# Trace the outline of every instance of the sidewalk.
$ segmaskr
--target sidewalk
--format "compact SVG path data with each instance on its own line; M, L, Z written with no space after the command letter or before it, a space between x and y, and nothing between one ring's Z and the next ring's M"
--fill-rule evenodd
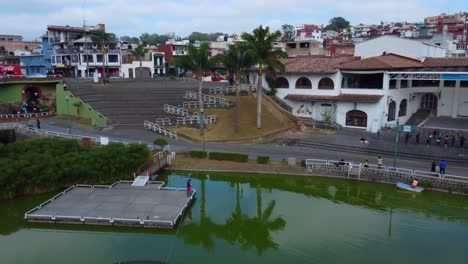
M270 156L270 160L282 160L293 157L298 161L310 159L338 160L343 159L356 163L360 163L368 159L370 164L377 164L377 155L372 155L349 153L342 151L319 149L311 147L290 146L283 144L250 144L228 143L207 143L205 148L209 151L216 151L235 152L249 154L251 159L261 156ZM142 128L131 128L119 127L112 130L102 131L98 129L78 124L72 124L72 133L89 136L106 136L118 140L135 142L139 142L145 144L151 143L157 138L162 136ZM284 136L295 139L322 140L321 142L331 142L334 140L335 144L341 141L346 141L346 143L360 146L359 139L361 135L368 136L368 133L358 133L346 131L337 135L321 135L297 133L288 133ZM194 143L181 139L177 140L166 138L171 145L172 150L178 152L185 152L193 150L200 150L202 147L200 143ZM432 160L426 162L404 159L397 159L397 167L429 171ZM43 129L60 132L68 132L67 127L67 122L63 120L51 119L44 120L41 124ZM468 176L468 159L466 165L454 165L449 163L447 169L447 173L463 176ZM383 166L393 166L393 159L390 157L383 157ZM384 138L381 143L384 147L386 142L390 142ZM425 150L432 147L418 146ZM437 150L441 150L441 148L434 147Z

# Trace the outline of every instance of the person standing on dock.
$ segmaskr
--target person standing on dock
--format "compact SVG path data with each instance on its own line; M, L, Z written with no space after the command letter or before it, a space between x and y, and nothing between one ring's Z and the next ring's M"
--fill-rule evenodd
M445 175L445 171L447 166L447 162L445 160L441 160L439 164L441 178L442 177Z
M188 179L187 184L187 194L190 195L191 193L191 179Z
M378 165L378 169L381 169L383 164L383 161L381 156L378 156L377 165Z

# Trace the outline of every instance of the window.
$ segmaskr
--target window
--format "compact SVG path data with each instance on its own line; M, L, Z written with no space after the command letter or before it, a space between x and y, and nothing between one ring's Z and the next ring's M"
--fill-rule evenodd
M342 88L349 88L354 89L352 88L369 89L382 89L383 83L383 74L356 74L344 73L343 75L342 84Z
M302 77L298 79L296 83L296 89L312 89L312 85L310 80L309 79L305 77Z
M387 121L394 121L395 119L396 108L396 104L395 101L391 101L388 107L388 116Z
M402 116L406 116L407 108L407 100L405 99L403 99L400 103L398 116L400 117Z
M102 54L98 54L100 55L96 55L97 62L103 63L101 62L103 62L103 58Z
M119 62L118 55L116 54L109 54L108 57L109 62L112 63L117 63Z
M346 113L346 124L347 126L362 127L367 127L367 115L365 112L358 110L352 110Z
M93 56L91 55L82 55L83 57L83 62L86 63L93 63Z
M412 87L439 87L439 80L413 80L412 83Z
M322 78L319 82L318 87L318 89L329 90L333 90L334 88L334 84L333 80L327 77L326 78Z
M287 79L283 77L280 77L276 80L278 88L289 88L289 83Z
M400 88L408 88L409 87L409 83L408 80L401 80L400 83Z
M460 83L460 87L463 88L468 88L468 81L461 81Z
M444 87L455 87L456 85L456 81L444 81Z
M397 87L396 83L397 85L397 80L393 79L391 81L390 79L389 85L389 89L396 89Z

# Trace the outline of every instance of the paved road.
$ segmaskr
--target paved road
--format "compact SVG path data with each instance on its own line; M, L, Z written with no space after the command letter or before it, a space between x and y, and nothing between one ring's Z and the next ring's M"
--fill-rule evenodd
M251 158L255 158L260 155L270 156L271 160L281 160L293 157L298 160L309 159L320 159L337 160L342 159L359 163L367 159L371 165L377 163L377 156L354 153L349 153L342 151L330 150L304 146L290 146L286 144L268 143L270 144L251 144L229 143L208 143L205 148L210 151L223 151L244 153L249 154ZM133 127L119 127L111 130L103 131L83 125L73 124L71 133L89 136L106 136L117 140L130 141L145 143L150 143L159 136L153 132L138 128ZM401 159L397 159L397 167L416 169L425 171L429 171L432 160L423 161L419 160ZM201 149L201 144L190 142L186 140L177 140L169 139L172 149L177 152L182 152ZM67 132L67 125L66 121L54 119L47 119L41 123L42 128L48 130L62 132ZM334 135L326 137L322 135L316 135L308 133L290 133L285 136L292 139L299 139L311 141L318 140L324 141L325 139L341 137L339 135ZM449 164L447 170L448 174L468 176L468 157L464 164L457 165ZM421 153L438 152L442 151L440 147L432 146L431 147L419 146L425 151ZM355 132L344 132L343 137L349 137L349 140L355 142L350 144L359 144L356 138ZM385 166L393 166L393 157L383 155L383 161ZM466 157L458 157L462 159Z

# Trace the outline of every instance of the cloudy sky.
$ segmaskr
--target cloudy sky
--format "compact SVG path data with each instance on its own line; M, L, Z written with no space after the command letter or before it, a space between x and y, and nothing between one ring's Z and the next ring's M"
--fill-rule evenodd
M464 0L276 0L272 1L260 0L180 0L174 1L164 0L30 0L1 0L0 16L4 24L0 34L19 34L24 36L27 40L35 38L45 33L47 25L59 25L82 26L84 20L91 25L102 23L106 24L107 31L115 33L119 36L127 35L136 37L145 32L162 34L172 32L180 36L186 36L193 31L210 32L240 33L250 31L259 24L267 25L278 30L282 24L299 24L304 23L319 24L326 24L331 17L342 16L349 20L352 24L367 23L378 23L382 21L402 21L415 22L422 21L425 16L437 15L443 12L448 13L463 11L468 11L468 1Z

